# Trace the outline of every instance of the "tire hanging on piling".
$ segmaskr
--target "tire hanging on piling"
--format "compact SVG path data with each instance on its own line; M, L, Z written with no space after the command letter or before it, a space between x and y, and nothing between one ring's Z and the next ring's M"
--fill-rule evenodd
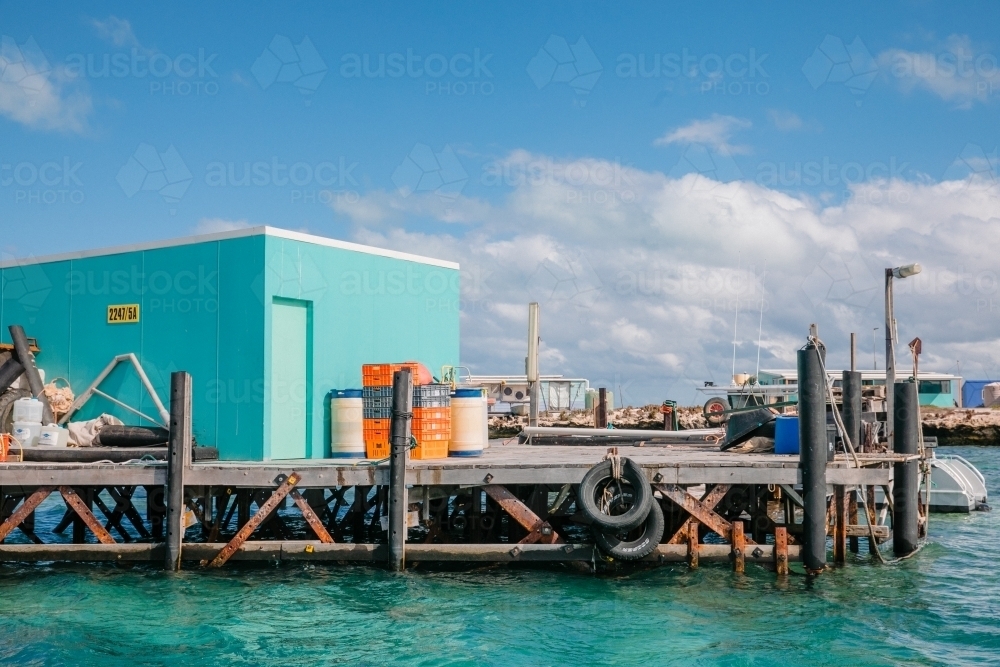
M652 491L641 467L629 458L621 458L621 479L616 481L612 475L612 461L602 461L588 471L581 482L577 496L578 506L585 516L601 529L615 531L629 531L643 524L654 502ZM603 495L607 489L612 495L605 504L611 508L629 507L621 514L609 514L602 510L601 503L597 497L599 493Z
M664 533L665 523L663 512L658 502L654 500L651 504L651 508L641 529L635 529L630 536L628 531L603 531L594 527L595 541L600 550L610 556L619 560L628 561L639 560L653 552L659 544ZM638 532L638 536L633 535Z

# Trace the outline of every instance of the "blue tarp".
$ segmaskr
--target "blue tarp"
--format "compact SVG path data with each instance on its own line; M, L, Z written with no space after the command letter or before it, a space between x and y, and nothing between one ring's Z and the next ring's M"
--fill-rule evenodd
M983 407L984 405L982 394L983 387L994 381L988 380L965 380L962 386L962 406L968 408Z

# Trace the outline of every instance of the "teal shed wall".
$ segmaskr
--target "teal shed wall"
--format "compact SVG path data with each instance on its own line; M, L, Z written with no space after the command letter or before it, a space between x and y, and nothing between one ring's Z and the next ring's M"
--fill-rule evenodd
M270 369L271 319L275 297L312 303L312 388L310 394L310 441L306 456L319 459L329 454L329 407L324 397L331 388L361 388L361 364L418 360L438 376L441 366L459 364L459 270L418 262L369 254L273 236L266 237L265 285L267 310L265 326L265 368ZM265 441L270 433L270 414L265 405ZM269 441L265 446L265 456L270 456Z
M304 302L310 307L311 351L308 396L309 438L302 451L309 458L328 456L329 410L324 397L331 388L361 387L361 364L418 359L437 374L441 366L459 364L459 278L457 269L326 245L269 233L245 233L241 236L56 261L25 262L0 269L0 340L9 342L8 324L19 323L43 348L37 359L49 378L65 377L78 395L117 354L135 352L164 404L168 404L170 372L183 369L193 374L194 434L199 443L218 446L222 459L259 460L270 458L271 366L271 320L274 298ZM156 412L132 369L123 365L102 386L102 390L154 417ZM106 319L107 305L140 303L140 323L108 325ZM78 415L82 420L107 411L132 424L137 418L97 396Z

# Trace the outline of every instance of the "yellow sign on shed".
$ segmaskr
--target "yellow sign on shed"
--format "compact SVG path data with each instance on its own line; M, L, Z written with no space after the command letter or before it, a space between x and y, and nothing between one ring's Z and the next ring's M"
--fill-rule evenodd
M123 305L109 305L107 308L107 324L116 324L135 323L139 322L139 304L125 304Z

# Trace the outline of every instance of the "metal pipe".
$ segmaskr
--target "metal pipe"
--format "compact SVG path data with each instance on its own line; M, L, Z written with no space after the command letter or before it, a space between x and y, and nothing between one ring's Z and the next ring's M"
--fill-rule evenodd
M893 286L893 269L887 268L885 272L885 333L886 355L886 377L885 381L886 393L886 433L890 450L894 447L893 437L894 431L894 394L895 372L894 339Z
M904 556L918 549L919 486L920 476L917 459L908 462L894 464L893 499L893 549L896 556ZM894 452L900 454L917 454L919 437L919 402L916 381L900 381L893 386L895 397L895 407L892 417L895 427Z
M857 346L856 333L851 332L850 337L850 369L852 372L857 370L856 358L857 356Z
M192 378L187 372L173 372L171 376L170 415L170 435L168 453L167 516L167 542L165 568L169 571L179 571L181 566L185 508L184 485L184 473L190 462L192 441Z
M540 398L538 352L540 340L539 333L539 304L531 301L528 312L528 353L526 359L526 378L529 384L529 426L538 426L539 402Z
M799 393L800 467L802 471L804 516L803 521L803 561L808 571L818 572L824 569L826 564L826 474L828 447L826 420L826 379L823 373L820 355L824 352L811 341L807 346L797 352L797 364Z
M390 478L389 501L389 566L392 571L402 572L405 567L405 544L407 533L407 507L405 477L406 459L411 437L411 427L413 388L410 370L405 368L394 372L392 416L390 427Z
M24 368L24 373L27 378L31 394L43 404L43 424L55 423L54 414L47 398L44 393L44 386L37 368L34 357L30 350L27 338L23 329L20 325L10 325L9 329L16 356L19 362Z
M630 438L646 440L657 439L704 441L706 437L715 437L724 436L725 428L691 429L666 433L662 431L639 429L617 429L578 427L528 427L522 428L522 434L526 436L577 436Z

